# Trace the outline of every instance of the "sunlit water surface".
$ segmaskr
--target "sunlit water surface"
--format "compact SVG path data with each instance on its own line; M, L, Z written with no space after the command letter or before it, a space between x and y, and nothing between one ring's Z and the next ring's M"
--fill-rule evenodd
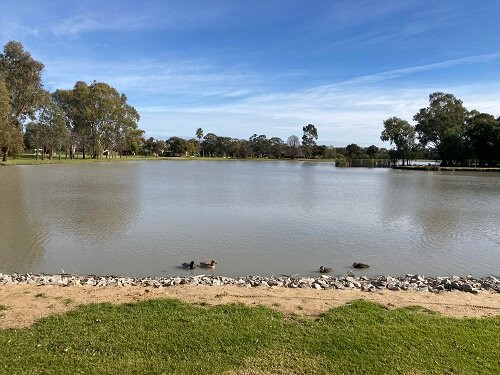
M262 275L285 274L315 275L320 264L331 266L334 274L344 274L355 260L371 264L368 275L417 273L427 275L473 274L479 276L500 273L500 173L429 172L355 168L339 169L328 163L225 161L145 161L140 162L0 167L0 272L62 272L84 274L171 275L191 273L177 267L184 261L216 259L219 267L213 272L230 276L256 274ZM211 273L197 268L194 273Z

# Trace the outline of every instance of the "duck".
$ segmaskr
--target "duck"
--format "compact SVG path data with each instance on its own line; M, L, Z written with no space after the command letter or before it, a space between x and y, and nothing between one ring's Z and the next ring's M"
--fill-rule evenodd
M360 263L354 262L352 266L354 268L361 269L365 269L370 267L369 265L362 263Z
M214 269L217 263L216 261L212 259L211 261L207 261L201 262L199 263L200 267L205 268L210 268Z
M196 262L192 261L189 263L183 263L182 266L183 268L194 269L196 268L195 263Z
M329 273L333 270L332 269L328 267L324 267L322 264L319 268L319 272L322 273Z

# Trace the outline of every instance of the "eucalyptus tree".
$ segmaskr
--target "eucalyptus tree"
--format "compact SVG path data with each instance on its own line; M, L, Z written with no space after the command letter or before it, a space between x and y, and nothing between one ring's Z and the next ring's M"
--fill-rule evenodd
M12 112L10 102L10 95L4 81L0 78L0 149L3 154L3 161L7 161L7 155L9 152L14 153L21 151L23 144L23 138L22 131L16 126L13 123L11 115Z
M3 137L2 145L3 161L7 160L7 156L17 147L22 144L22 133L23 127L27 119L33 119L35 115L36 107L42 93L42 84L41 75L44 65L40 62L32 58L31 54L25 50L20 42L10 41L4 46L3 51L0 55L0 75L4 81L7 89L10 100L10 111L6 136Z
M291 159L294 159L298 157L300 152L300 142L299 138L295 135L291 135L287 140L288 149L289 151L289 155Z
M79 116L80 109L76 101L74 90L67 90L57 89L52 95L53 99L62 110L65 117L65 121L69 131L68 144L69 155L70 159L74 158L78 145L84 147L84 142L82 142L82 137L78 130L83 129L84 126L78 127L78 121L83 121L81 116Z
M214 156L216 152L217 148L217 142L218 136L213 133L208 133L203 137L202 146L203 150L208 153L209 156Z
M462 101L458 99L452 94L439 92L436 92L429 95L429 106L425 108L420 109L413 119L417 122L415 129L421 144L425 146L429 145L436 150L443 163L452 164L460 159L464 156L462 147L464 131L469 114Z
M283 140L281 138L277 137L273 137L269 139L270 147L270 152L273 158L281 158L283 155L285 148L285 144Z
M188 155L192 156L196 155L199 151L200 146L199 141L197 141L194 139L189 139L187 142L186 146L186 150L188 154Z
M379 151L379 148L377 146L373 145L372 145L366 148L366 154L371 158L375 158L375 157Z
M253 155L259 157L263 157L269 155L270 151L270 143L266 136L267 135L261 135L253 134L253 135L249 137L249 142L253 152Z
M352 143L354 144L350 144L345 147L345 152L346 156L352 159L357 156L358 156L362 153L362 149L359 145Z
M302 140L302 144L306 158L310 158L312 155L312 150L313 148L316 144L316 140L318 139L318 135L316 127L312 124L307 124L309 125L302 127L303 133Z
M405 159L408 163L411 153L415 145L415 128L405 120L395 117L387 118L383 123L384 125L384 129L381 134L380 139L383 141L388 141L396 146L396 150L398 157L402 159L402 164L405 165Z
M127 103L127 98L125 94L121 94L118 101L112 109L111 118L108 124L103 129L104 134L103 143L110 152L118 153L120 157L124 154L133 153L139 150L139 145L142 139L144 131L138 128L138 123L140 116L136 109L128 104Z
M465 134L465 138L473 158L479 161L480 164L488 164L489 167L498 164L500 161L500 120L489 114L473 111L473 115L468 119Z
M53 99L47 91L43 96L38 110L36 123L38 124L38 131L41 135L42 147L43 150L42 159L47 151L51 159L54 151L58 151L60 159L62 149L65 149L69 138L69 133L64 114L62 110Z
M138 143L143 133L138 128L139 115L135 108L127 103L127 97L106 83L93 81L89 86L86 82L78 81L72 90L58 90L55 94L56 100L64 110L73 136L73 141L77 140L83 151L83 155L85 159L85 150L91 149L93 158L98 158L105 149L123 154L130 147L138 149Z
M173 156L179 155L180 156L184 156L186 151L187 151L187 141L182 138L174 136L169 138L166 142L169 151L172 155Z

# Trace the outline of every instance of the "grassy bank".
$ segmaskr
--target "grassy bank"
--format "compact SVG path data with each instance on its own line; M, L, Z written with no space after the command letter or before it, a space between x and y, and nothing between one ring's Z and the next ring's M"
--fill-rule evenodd
M500 316L482 319L463 319L447 318L416 308L388 310L379 305L360 301L331 310L314 320L286 319L278 312L262 307L247 307L238 304L209 307L188 305L174 300L152 300L145 302L115 306L107 304L91 305L79 308L65 315L46 318L29 328L14 330L0 330L0 372L9 374L72 373L146 374L153 373L184 374L202 373L207 374L333 374L355 373L406 374L441 374L445 373L474 374L500 373L498 354L500 347Z
M268 161L290 161L290 159L279 159L257 158L249 158L243 159L215 157L160 157L138 156L127 156L112 158L107 158L103 157L96 159L88 158L84 159L80 156L74 159L67 159L63 157L60 159L56 156L51 159L38 160L32 155L24 155L19 157L9 158L7 162L0 162L0 165L35 165L58 164L76 164L85 163L108 162L124 162L128 161L161 160L206 161L233 161L237 160L242 161L256 161L261 162ZM295 159L295 161L320 162L328 162L332 163L335 161L331 159Z

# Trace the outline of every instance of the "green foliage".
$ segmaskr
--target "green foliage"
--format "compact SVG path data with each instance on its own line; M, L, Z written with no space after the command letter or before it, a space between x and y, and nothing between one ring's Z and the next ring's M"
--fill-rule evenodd
M396 117L391 117L383 122L384 126L384 130L382 132L380 137L382 141L388 141L396 146L397 157L403 159L403 166L406 160L412 157L411 153L415 146L415 128L406 121Z
M395 160L408 158L421 157L436 159L442 159L442 166L453 165L461 165L470 166L472 162L495 167L500 160L500 121L491 115L473 110L469 112L463 105L463 102L450 93L434 92L429 97L429 106L421 109L413 118L417 123L414 129L407 121L394 117L387 119L384 123L384 129L381 136L381 140L390 142L397 147L391 154L391 159ZM420 147L414 144L415 131L420 142Z
M26 51L20 42L10 41L4 46L3 53L0 53L0 72L10 93L11 114L13 123L20 128L27 118L33 118L39 101L43 97L42 86L41 73L44 68L43 64L33 59L28 51Z
M354 158L354 157L359 155L362 151L361 147L356 144L350 144L345 147L346 155L347 156L350 158Z
M296 135L292 135L288 137L287 142L289 154L290 159L294 159L298 157L300 153L300 148L299 150L300 143L299 139Z
M196 373L217 374L232 370L236 373L323 374L391 374L412 373L431 374L454 373L494 374L500 371L498 356L500 337L500 317L480 319L459 319L447 318L416 308L389 310L375 304L361 301L330 310L315 320L286 320L279 314L267 308L238 305L224 305L207 308L197 307L170 300L154 300L146 302L116 306L106 304L87 306L63 315L44 319L30 328L15 330L0 330L0 372L9 374L68 373L144 374L155 373L190 374Z
M196 131L196 137L197 137L199 141L203 138L203 130L202 128L198 128Z
M314 145L315 147L316 145L316 140L318 139L318 135L316 127L312 124L308 124L308 125L303 127L302 145L304 150L305 157L307 158L311 158Z
M184 156L187 149L188 148L187 141L181 138L177 137L170 137L166 142L167 147L169 152L171 156Z
M12 41L4 46L3 53L0 53L0 81L2 81L0 91L0 101L3 101L0 116L4 118L0 122L0 149L3 155L3 161L6 161L9 154L15 154L21 152L23 147L23 138L22 129L25 119L34 117L37 105L42 93L41 72L45 66L32 58L29 52L25 51L21 43ZM5 100L6 94L8 97L8 106L5 105ZM8 113L8 118L5 120L6 113Z
M436 149L441 159L448 164L459 162L463 159L463 150L461 150L461 139L468 116L468 111L463 105L462 101L458 99L452 94L439 92L436 92L429 95L429 106L421 109L413 118L417 123L415 127L420 142L425 146L430 145Z
M465 133L466 144L469 146L471 154L479 160L479 164L483 165L487 163L492 164L496 161L500 161L500 119L495 119L494 116L484 113L476 113L468 121Z
M3 155L3 160L6 161L9 153L19 153L22 149L22 131L17 127L13 121L11 113L10 94L3 79L2 79L0 74L0 150Z

